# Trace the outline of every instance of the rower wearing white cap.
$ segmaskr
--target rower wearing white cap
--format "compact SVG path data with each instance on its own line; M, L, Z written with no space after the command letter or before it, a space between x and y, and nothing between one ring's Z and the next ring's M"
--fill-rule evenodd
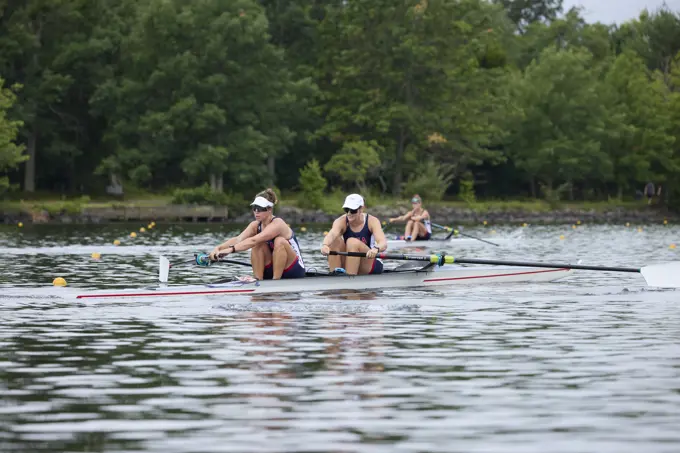
M300 278L305 276L305 269L298 242L293 231L285 221L273 215L273 208L277 201L276 196L271 188L259 193L251 204L255 220L248 225L239 236L231 238L214 248L210 255L212 261L232 253L251 249L251 263L254 275L258 279Z
M322 254L327 255L331 251L366 252L366 258L348 257L329 254L328 259L329 266L332 271L338 268L344 268L347 274L353 275L372 274L382 273L383 269L382 262L376 259L377 254L387 249L387 242L379 220L375 217L364 213L364 198L358 194L351 194L346 197L343 207L346 214L336 219L331 229L324 239L321 249Z

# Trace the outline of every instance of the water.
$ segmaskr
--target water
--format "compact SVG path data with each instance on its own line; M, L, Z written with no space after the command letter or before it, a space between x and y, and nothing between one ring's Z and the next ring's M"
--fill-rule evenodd
M177 260L210 248L233 231L228 226L161 226L134 239L126 237L135 226L1 228L0 288L0 452L370 452L678 452L680 441L680 290L648 289L639 275L581 271L557 283L489 285L425 290L396 290L290 295L255 299L247 296L82 302L65 295L90 289L146 286L155 284L158 252ZM447 252L471 258L584 262L591 264L636 266L680 259L670 243L680 243L680 226L627 227L586 225L579 228L527 226L519 240L496 247L480 243L451 246ZM227 275L245 274L245 268L215 266L205 269L189 267L172 269L172 283L201 283ZM300 234L308 265L324 266L315 252L322 237L320 230ZM489 239L511 237L513 227L464 230ZM50 281L58 275L67 279L70 288L53 288ZM101 261L89 258L93 250L102 253ZM119 248L109 245L117 237L124 242Z

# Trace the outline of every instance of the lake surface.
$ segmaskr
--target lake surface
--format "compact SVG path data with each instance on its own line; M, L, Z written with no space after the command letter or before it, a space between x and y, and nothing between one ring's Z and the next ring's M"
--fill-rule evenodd
M424 290L396 290L289 295L256 299L245 296L83 302L71 296L92 289L143 287L156 283L158 254L178 261L209 249L237 230L219 225L161 225L132 239L127 236L144 225L1 227L0 238L0 452L462 452L679 452L680 440L680 290L647 289L640 275L581 271L559 282L534 284L475 285ZM513 241L513 227L468 227L464 232L500 242L500 248L481 243L452 243L445 251L462 257L565 262L632 267L680 259L680 227L671 225L623 226L529 226ZM245 267L216 265L209 268L179 267L171 270L170 283L199 283L249 272ZM317 252L323 229L299 234L307 266L326 267ZM68 288L51 287L57 275L68 280Z

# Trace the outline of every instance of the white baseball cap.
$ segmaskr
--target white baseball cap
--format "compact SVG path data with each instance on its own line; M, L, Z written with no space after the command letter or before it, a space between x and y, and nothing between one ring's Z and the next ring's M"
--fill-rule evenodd
M362 196L358 194L351 194L347 196L343 205L343 209L346 208L353 209L357 209L360 207L364 206L364 200Z
M274 204L268 200L260 196L259 196L255 198L255 200L251 203L250 207L255 205L261 207L266 208L274 206Z

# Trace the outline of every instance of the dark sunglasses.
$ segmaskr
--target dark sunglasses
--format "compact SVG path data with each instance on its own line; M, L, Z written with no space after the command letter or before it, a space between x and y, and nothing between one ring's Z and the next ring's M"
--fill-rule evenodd
M360 210L358 209L357 209L343 208L345 213L348 213L355 214Z
M268 210L268 207L263 207L255 205L255 206L252 207L252 211L255 212L264 212Z

